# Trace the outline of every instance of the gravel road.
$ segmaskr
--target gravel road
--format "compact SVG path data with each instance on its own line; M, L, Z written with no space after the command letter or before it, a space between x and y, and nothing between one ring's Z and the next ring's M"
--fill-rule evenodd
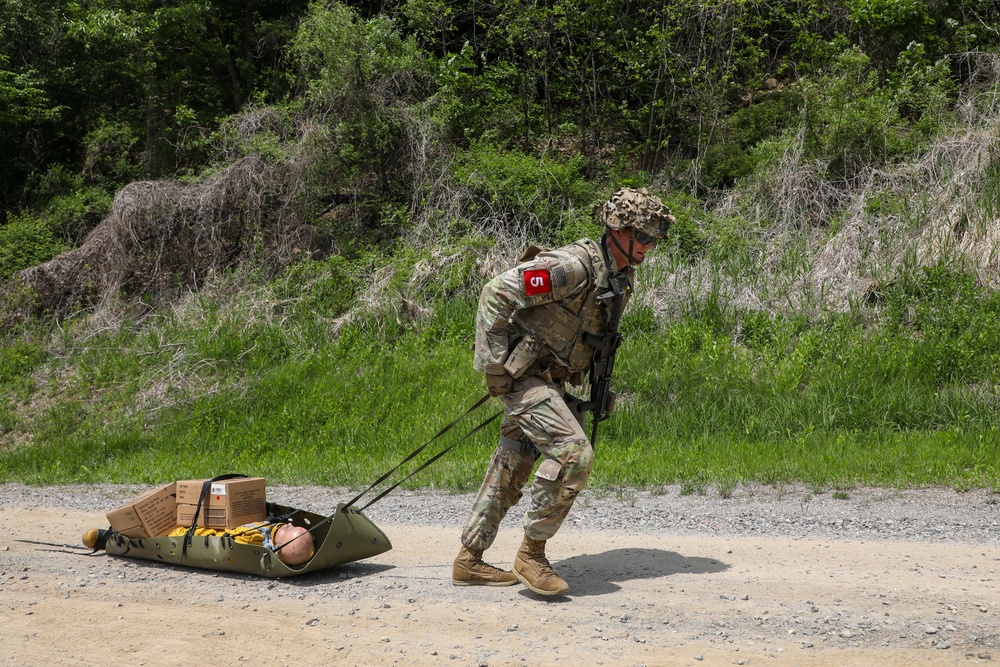
M173 567L152 562L90 554L78 546L84 529L105 526L104 512L143 489L132 486L36 487L0 484L0 510L13 531L0 539L0 665L92 665L120 659L132 664L392 665L914 665L991 664L1000 653L1000 496L987 491L855 489L837 494L800 487L740 486L726 499L710 488L706 494L681 495L679 486L654 494L626 489L615 492L585 491L547 553L572 588L568 596L545 600L522 588L451 587L450 566L471 496L396 491L365 512L392 540L394 549L375 558L303 577L275 580ZM325 513L353 495L345 489L269 486L269 499ZM508 568L519 543L520 512L515 508L486 558Z

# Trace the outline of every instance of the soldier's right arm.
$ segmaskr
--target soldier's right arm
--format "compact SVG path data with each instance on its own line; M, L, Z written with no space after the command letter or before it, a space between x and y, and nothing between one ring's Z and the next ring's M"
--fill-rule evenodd
M509 352L509 334L508 329L510 317L519 306L518 296L512 293L510 286L505 284L504 277L517 269L512 269L489 281L484 287L481 293L477 313L475 331L475 347L474 368L489 375L504 375L503 364Z
M518 310L564 299L585 287L589 281L589 272L579 259L567 253L551 252L506 271L489 281L482 290L477 313L474 368L489 375L500 375L505 373L503 366L509 352L509 325L512 315Z

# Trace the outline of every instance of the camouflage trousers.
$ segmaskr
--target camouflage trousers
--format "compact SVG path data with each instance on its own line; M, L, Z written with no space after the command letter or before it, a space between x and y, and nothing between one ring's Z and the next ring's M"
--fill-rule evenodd
M585 488L594 460L593 450L583 427L583 416L578 416L567 406L562 387L546 376L528 375L515 381L510 392L501 397L506 409L501 431L501 437L535 446L516 450L502 444L497 447L465 525L461 539L462 544L471 550L486 550L494 541L500 524L510 508L522 498L524 486L532 472L538 458L542 459L530 490L530 505L524 516L524 533L533 540L547 540L555 534L570 510L577 495Z

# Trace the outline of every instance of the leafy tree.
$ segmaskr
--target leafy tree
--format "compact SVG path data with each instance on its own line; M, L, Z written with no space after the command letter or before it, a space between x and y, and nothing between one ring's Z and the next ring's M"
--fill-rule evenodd
M284 48L307 1L279 2L275 0L221 0L214 2L147 0L92 0L86 3L43 0L5 0L0 3L0 113L0 148L10 157L0 168L0 210L37 205L29 189L29 177L60 164L89 177L92 183L113 189L135 178L153 177L182 168L191 168L206 157L191 135L207 136L219 119L238 110L246 101L260 95L277 99L287 94L291 82L285 73Z

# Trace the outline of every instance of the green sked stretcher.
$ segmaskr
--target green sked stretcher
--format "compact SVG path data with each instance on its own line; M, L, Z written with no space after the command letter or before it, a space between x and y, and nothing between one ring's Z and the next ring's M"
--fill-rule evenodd
M291 514L290 523L312 530L315 552L310 561L297 565L289 565L281 561L273 551L256 545L239 544L231 537L200 536L188 538L182 536L147 538L129 538L110 530L104 547L107 554L163 562L182 566L243 573L275 578L300 575L375 556L392 549L388 537L358 509L341 503L332 518L281 505L270 505L272 515L281 516Z
M468 438L501 416L503 412L498 412L482 422L456 441L423 463L405 478L395 483L359 509L353 505L454 426L464 417L483 405L491 396L486 394L460 416L407 456L397 465L348 502L339 504L335 513L328 517L273 503L267 505L268 520L285 521L307 529L313 536L315 553L311 559L300 565L290 565L280 560L274 552L261 546L237 543L234 538L226 536L180 536L129 538L113 530L100 531L101 535L93 543L84 538L85 545L96 550L103 548L107 554L169 563L182 566L243 573L275 578L300 575L379 555L393 548L387 536L364 515L363 511ZM197 524L197 517L212 482L246 476L235 474L216 476L205 482L193 524Z

